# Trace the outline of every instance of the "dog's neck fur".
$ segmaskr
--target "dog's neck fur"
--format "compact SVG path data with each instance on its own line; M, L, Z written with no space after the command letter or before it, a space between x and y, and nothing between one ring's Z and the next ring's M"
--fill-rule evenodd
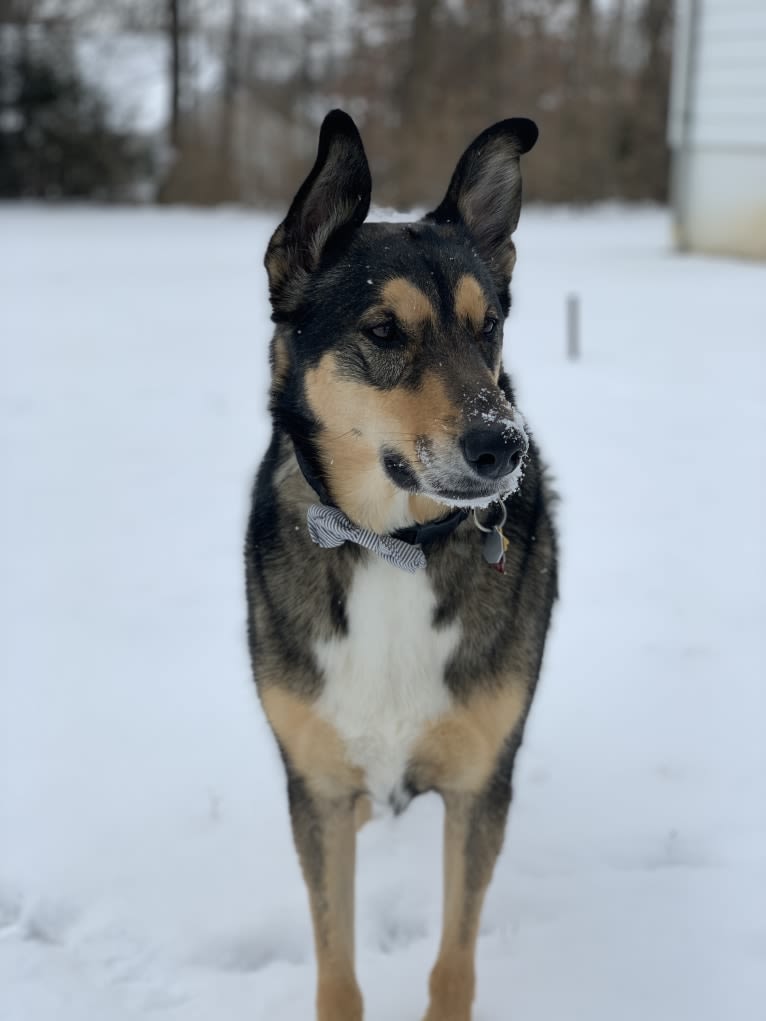
M439 504L435 501L427 501L442 511L437 516L420 519L414 516L416 510L410 502L417 499L417 495L401 494L408 498L409 509L413 516L413 520L391 531L394 536L402 541L413 544L417 544L448 536L468 515L467 509L453 509ZM334 506L331 496L322 478L314 469L302 446L293 442L296 463L305 480L323 504ZM356 520L360 527L367 527Z
M272 406L275 430L279 433L282 450L322 502L337 507L354 523L379 534L391 534L402 529L438 521L457 509L419 493L409 493L399 488L387 478L374 457L367 452L359 465L358 478L353 479L355 485L340 493L328 486L321 455L310 440L296 438L287 416L276 411L282 394L272 393ZM296 431L297 437L306 436L309 430L305 427ZM360 456L355 452L350 461L356 462Z

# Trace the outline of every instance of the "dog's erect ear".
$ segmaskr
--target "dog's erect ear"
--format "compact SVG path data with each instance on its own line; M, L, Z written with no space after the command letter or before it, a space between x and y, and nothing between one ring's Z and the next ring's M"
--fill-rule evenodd
M296 195L285 218L270 240L265 259L268 274L274 319L281 319L297 307L307 278L317 267L329 243L338 241L363 223L369 208L371 192L371 176L360 135L352 119L341 110L333 110L325 118L321 127L316 161L313 168Z
M489 267L503 301L507 301L507 290L515 260L515 250L511 237L518 223L521 206L521 185L520 156L530 150L538 139L538 129L534 122L525 118L514 118L499 122L486 130L469 146L460 159L451 180L446 196L438 208L426 218L438 223L463 222L476 242L477 252Z

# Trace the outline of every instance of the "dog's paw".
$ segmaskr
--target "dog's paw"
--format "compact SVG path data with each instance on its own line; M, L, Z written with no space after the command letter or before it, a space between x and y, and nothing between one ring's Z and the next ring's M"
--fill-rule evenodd
M459 954L445 956L438 961L432 970L429 983L430 999L429 1008L423 1021L471 1021L472 1013L472 1005L475 989L475 978L472 960Z
M470 1006L467 1010L456 1009L454 1005L438 1006L432 1003L429 1007L423 1021L471 1021L471 1011Z
M363 1013L363 1003L361 993L356 983L350 980L333 979L320 981L317 992L317 1021L362 1021Z

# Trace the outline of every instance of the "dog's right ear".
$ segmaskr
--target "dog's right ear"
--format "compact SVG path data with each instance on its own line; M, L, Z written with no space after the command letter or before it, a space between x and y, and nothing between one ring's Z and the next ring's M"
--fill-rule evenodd
M328 246L348 235L363 223L369 209L371 193L371 176L361 137L351 117L343 111L335 109L326 116L321 127L315 165L293 200L286 217L272 236L265 257L274 319L278 321L287 317L299 304L308 277L317 267Z
M510 303L508 290L515 260L515 249L511 236L517 227L521 206L521 180L520 157L534 146L539 130L534 122L525 118L512 118L497 123L484 131L466 150L459 161L444 199L438 208L425 218L438 223L464 223L472 236L478 253L485 262L496 284L503 309L506 314Z

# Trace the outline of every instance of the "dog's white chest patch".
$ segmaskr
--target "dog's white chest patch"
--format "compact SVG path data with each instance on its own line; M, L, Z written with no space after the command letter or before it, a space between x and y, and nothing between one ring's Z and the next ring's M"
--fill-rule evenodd
M364 771L369 792L378 801L398 800L404 775L412 747L426 724L450 708L451 698L444 682L444 669L460 638L458 623L437 631L432 624L436 599L425 571L409 574L376 558L356 569L347 598L348 633L345 637L315 644L315 653L325 678L325 686L314 708L337 729L346 743L349 760Z

